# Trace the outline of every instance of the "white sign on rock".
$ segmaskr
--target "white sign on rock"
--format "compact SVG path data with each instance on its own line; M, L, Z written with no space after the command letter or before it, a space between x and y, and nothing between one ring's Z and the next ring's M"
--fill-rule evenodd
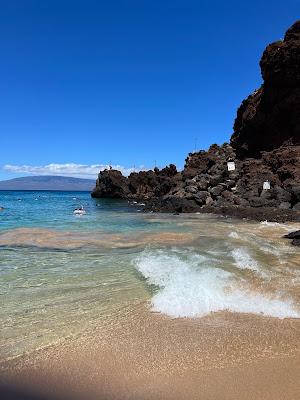
M263 190L268 190L272 187L271 186L269 181L265 181L264 183L263 181Z
M234 171L235 169L235 162L227 162L227 165L228 171Z

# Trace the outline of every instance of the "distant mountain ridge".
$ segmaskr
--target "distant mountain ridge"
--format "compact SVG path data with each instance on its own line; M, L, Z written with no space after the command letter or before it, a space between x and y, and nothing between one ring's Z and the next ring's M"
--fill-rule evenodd
M62 176L30 176L26 177L15 178L8 180L0 181L0 190L46 190L69 191L91 191L95 185L95 180L89 179L77 178Z

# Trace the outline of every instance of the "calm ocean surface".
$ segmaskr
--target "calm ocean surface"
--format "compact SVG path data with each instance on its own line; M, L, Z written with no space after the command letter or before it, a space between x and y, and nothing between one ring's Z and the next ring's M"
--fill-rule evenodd
M1 327L0 344L0 358L6 359L30 352L69 337L78 335L96 325L107 323L112 324L119 323L114 316L122 315L138 306L173 317L186 317L199 318L212 312L228 311L242 313L251 313L279 318L299 318L300 260L299 251L280 237L295 226L263 222L259 223L234 220L208 215L179 215L144 213L142 205L103 199L92 199L87 192L58 192L36 191L16 192L2 191L0 195L0 206L5 207L0 213L0 323ZM82 205L87 213L81 216L73 215L73 210Z

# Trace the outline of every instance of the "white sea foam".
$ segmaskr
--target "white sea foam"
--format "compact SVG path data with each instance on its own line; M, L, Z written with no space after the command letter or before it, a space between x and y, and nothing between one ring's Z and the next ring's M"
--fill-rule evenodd
M278 227L282 224L276 222L272 222L265 220L266 221L262 221L261 220L260 225L268 227Z
M290 231L295 230L295 226L291 224L274 222L270 222L266 220L267 221L261 221L259 227L262 228L269 228L271 227L275 228L279 228L283 231L289 232Z
M228 236L231 238L235 239L239 239L240 237L237 232L233 231L231 232L230 232Z
M262 314L282 318L289 317L300 318L300 313L295 308L292 301L279 298L269 298L265 295L238 288L232 274L220 268L213 267L209 259L193 253L189 255L176 251L168 252L160 250L152 251L148 250L142 253L135 261L136 267L149 283L158 286L158 291L152 298L152 310L166 314L173 317L200 317L210 313L225 310L236 312Z
M233 250L232 249L231 254L234 260L235 266L241 269L247 269L258 272L258 273L262 274L261 268L257 261L252 258L245 248L237 248Z

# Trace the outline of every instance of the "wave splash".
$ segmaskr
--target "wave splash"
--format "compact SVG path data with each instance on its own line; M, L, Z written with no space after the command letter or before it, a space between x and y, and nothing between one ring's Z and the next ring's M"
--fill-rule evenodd
M158 250L146 250L134 260L137 269L146 279L149 284L157 286L159 291L152 297L152 310L174 317L202 317L213 312L224 311L243 313L251 313L281 318L299 318L300 314L291 300L283 300L279 294L275 297L270 298L265 294L254 292L249 289L240 290L232 273L216 266L217 261L190 251L178 250L174 249L170 251ZM242 264L241 269L245 268Z

